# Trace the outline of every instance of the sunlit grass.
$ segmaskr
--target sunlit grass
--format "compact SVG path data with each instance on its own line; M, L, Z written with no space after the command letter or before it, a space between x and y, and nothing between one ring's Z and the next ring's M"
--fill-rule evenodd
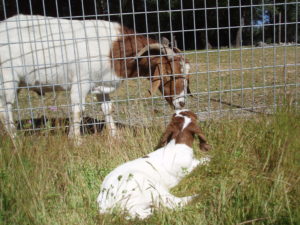
M97 135L84 135L84 144L80 147L75 147L63 132L53 134L49 132L28 136L20 134L14 146L6 134L1 132L0 143L0 224L126 224L267 224L300 224L300 184L300 152L300 113L285 105L285 109L281 110L274 115L260 115L253 117L236 119L212 120L201 124L213 148L211 152L212 158L211 164L206 167L199 167L171 191L178 196L184 196L194 194L201 195L195 201L182 209L174 211L163 210L155 212L153 216L144 221L126 221L122 215L99 215L96 202L96 198L102 181L107 174L119 164L144 155L149 152L153 151L164 129L162 125L146 128L133 129L129 127L119 128L119 139L110 139L105 131ZM195 142L194 149L198 158L202 155Z
M213 49L209 51L186 52L186 57L189 61L191 65L190 84L193 97L188 98L187 107L210 118L216 115L223 116L234 110L245 108L249 111L261 112L270 111L277 105L282 103L285 98L289 97L294 104L299 103L299 92L300 48L295 46L276 46L267 48L223 49ZM130 123L134 125L142 125L156 123L163 120L165 124L172 110L159 92L152 96L148 97L148 90L150 86L150 81L146 78L140 77L124 81L120 88L115 92L111 94L111 98L114 103L114 118L122 123ZM68 92L47 93L45 96L40 96L33 92L24 89L19 93L18 110L14 112L15 119L24 119L37 118L44 116L54 118L63 118L70 117L70 101ZM88 96L85 115L100 120L104 119L98 102L96 103L92 95Z
M191 76L191 87L194 97L189 99L187 107L207 119L201 125L213 147L211 154L213 159L209 167L199 167L178 186L171 191L179 197L199 193L199 198L185 208L175 211L161 210L145 221L126 221L122 215L99 215L96 203L96 198L102 181L107 174L119 164L144 155L154 150L164 129L172 110L158 93L152 98L147 98L147 91L150 85L148 79L128 80L111 97L114 102L114 118L122 125L118 130L119 138L111 139L105 130L97 134L84 134L82 147L75 147L72 141L68 140L64 129L58 128L54 133L48 129L54 125L47 121L41 128L47 128L33 134L20 131L14 144L0 127L0 224L156 224L273 224L300 224L300 175L300 142L298 137L300 132L299 100L299 47L292 46L261 49L225 49L208 51L187 52L187 57L192 65ZM32 118L51 118L57 123L68 124L69 112L69 93L48 93L44 96L40 96L33 92L22 90L19 96L17 110L14 114L16 120L22 120L23 129L34 129ZM93 96L88 96L87 110L84 115L100 122L103 118L99 104L94 104ZM245 107L251 115L237 117L232 111ZM278 112L273 115L261 114L261 112L273 112L276 105L281 105ZM194 147L197 157L202 156L195 143ZM215 120L214 114L218 114L222 119Z

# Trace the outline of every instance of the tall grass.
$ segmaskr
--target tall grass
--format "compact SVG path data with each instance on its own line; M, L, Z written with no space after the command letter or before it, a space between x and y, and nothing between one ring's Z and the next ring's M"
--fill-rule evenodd
M141 156L153 150L163 130L163 127L142 128L135 130L128 128L123 128L118 131L120 138L111 140L105 132L97 135L86 135L82 147L75 147L67 138L65 134L45 132L39 135L27 136L20 134L17 143L13 144L7 135L2 133L0 139L0 224L138 224L261 224L300 224L300 178L299 174L300 168L300 114L293 109L288 108L271 116L261 115L245 119L234 119L228 118L224 120L206 122L202 126L213 148L211 152L213 159L209 166L198 168L171 191L178 196L201 194L198 198L186 207L173 211L163 209L158 211L151 217L144 221L126 221L123 215L99 215L96 203L96 199L102 180L111 170L121 163ZM194 146L197 157L202 157L196 142Z

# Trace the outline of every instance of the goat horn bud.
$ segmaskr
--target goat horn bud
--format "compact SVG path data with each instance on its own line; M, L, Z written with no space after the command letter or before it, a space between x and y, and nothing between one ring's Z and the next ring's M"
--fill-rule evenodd
M146 52L152 50L156 50L160 51L164 54L167 55L168 59L171 60L172 58L172 56L174 53L175 52L168 47L164 45L157 43L152 43L154 44L150 44L146 46L139 51L136 56L137 58L141 56Z

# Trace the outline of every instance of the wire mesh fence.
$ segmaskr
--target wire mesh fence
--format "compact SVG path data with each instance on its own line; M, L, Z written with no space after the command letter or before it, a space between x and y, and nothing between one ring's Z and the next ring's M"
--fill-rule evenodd
M299 3L295 1L235 1L177 0L161 1L155 0L133 1L119 0L57 1L32 0L24 1L1 1L0 8L1 12L0 35L0 110L2 121L8 128L13 122L19 130L46 130L60 127L64 128L82 120L85 128L94 132L102 129L104 123L115 123L139 126L143 126L155 123L166 123L177 104L176 99L181 98L181 91L184 91L184 104L180 105L197 113L202 120L229 115L240 115L272 112L286 100L299 108ZM156 81L155 71L167 58L172 70L160 72L160 92L149 94ZM148 47L154 43L160 43L160 51L155 51ZM175 70L179 56L180 73ZM139 55L140 51L147 46L146 53ZM106 102L112 102L113 112L110 107ZM155 64L153 60L158 58L160 63ZM147 69L138 63L145 62ZM190 93L186 88L188 80ZM167 90L169 82L171 90Z

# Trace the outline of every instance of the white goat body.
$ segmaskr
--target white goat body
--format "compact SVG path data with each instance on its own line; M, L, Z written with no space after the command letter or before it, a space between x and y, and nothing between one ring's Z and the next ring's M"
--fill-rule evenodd
M43 85L51 85L51 89L57 85L64 90L71 89L74 82L96 86L115 86L119 80L112 69L111 64L111 45L120 35L121 28L119 24L100 20L88 20L84 21L60 19L50 17L18 15L10 18L0 24L1 64L2 70L9 71L15 76L13 81L20 82L34 88L44 88ZM12 76L5 74L4 81L11 81Z
M20 86L24 86L40 92L44 92L58 90L70 90L73 115L73 121L75 125L75 129L71 129L71 135L79 136L80 111L84 110L86 96L95 87L103 87L103 89L115 89L120 85L121 79L115 73L111 65L111 50L112 42L119 38L121 27L118 23L114 23L100 20L88 20L84 21L60 19L40 16L31 16L20 15L9 18L0 24L0 61L1 65L0 76L0 114L0 118L13 129L14 123L12 115L12 108L16 95L16 88ZM98 94L97 96L99 101L107 100L102 105L102 109L110 126L114 131L114 124L110 114L111 110L111 105L108 94Z
M160 79L155 79L152 89L163 88L166 100L176 108L183 107L186 93L189 89L186 77L180 77L173 82L166 82L169 84L163 86L160 75L161 71L169 71L168 74L188 73L189 66L180 55L174 57L174 51L142 36L135 38L133 32L117 23L99 20L70 20L41 16L33 16L18 15L0 22L0 119L4 122L7 129L14 133L14 124L12 109L17 93L17 89L22 86L41 93L58 90L69 90L71 97L73 124L68 135L78 137L80 133L81 112L85 109L86 95L91 92L96 94L98 101L102 102L101 107L112 135L115 135L116 128L112 116L112 106L108 95L120 86L122 80L129 76L138 76L135 56L142 56L151 49L146 45L161 49L157 52L164 52L169 57L156 57L155 65L150 66L154 68L150 75L148 61L144 59L138 60L145 63L141 69L144 73L140 76L149 76L155 73ZM157 62L162 59L165 69L160 70ZM169 65L181 65L172 69ZM131 56L131 59L119 59ZM168 76L162 79L173 79ZM126 40L122 39L128 33ZM126 74L127 70L131 74ZM177 89L175 93L172 89Z
M151 153L146 156L123 164L119 166L107 175L103 181L97 201L100 209L100 213L110 213L115 209L119 209L128 213L130 217L137 217L143 219L151 215L154 207L164 206L171 209L186 205L194 196L181 197L180 198L173 195L168 191L178 184L182 178L188 174L196 167L200 164L204 164L209 161L209 158L203 158L199 160L195 159L193 155L193 149L184 144L175 144L175 140L171 140L169 144Z

